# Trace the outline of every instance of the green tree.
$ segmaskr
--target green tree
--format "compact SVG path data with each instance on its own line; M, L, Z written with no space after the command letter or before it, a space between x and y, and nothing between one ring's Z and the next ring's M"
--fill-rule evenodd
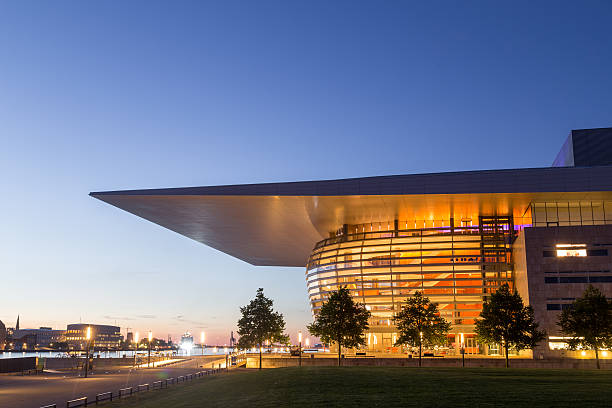
M532 349L545 338L546 333L539 330L531 306L524 306L522 299L517 292L511 293L508 284L504 284L484 302L482 311L475 325L475 331L480 342L501 344L505 352L505 366L509 367L508 353L511 348L519 351L525 349Z
M332 292L328 299L322 306L313 323L307 326L310 333L315 336L319 337L324 343L330 344L335 341L338 345L338 366L341 366L341 351L343 346L350 348L365 344L364 332L369 328L368 321L371 314L362 304L356 303L350 295L349 290L345 287L341 287L338 291Z
M576 350L578 347L595 350L597 368L599 369L600 365L598 349L612 347L612 302L609 302L601 291L589 284L582 297L575 300L570 308L564 310L560 315L557 323L564 335L570 337L567 342L571 350Z
M451 327L451 323L440 316L437 303L432 303L429 298L423 296L422 292L416 291L414 296L407 299L406 303L394 318L399 334L398 338L395 345L408 345L412 347L419 347L419 368L422 363L422 350L423 346L443 345L445 343L447 334Z
M247 305L240 308L242 316L238 322L238 330L237 332L240 337L238 343L238 348L248 349L254 347L259 347L259 368L261 371L262 363L262 348L265 341L268 340L273 343L278 342L285 345L288 341L288 336L283 333L285 329L285 322L282 314L273 311L273 301L265 297L263 292L263 288L259 288L255 298Z

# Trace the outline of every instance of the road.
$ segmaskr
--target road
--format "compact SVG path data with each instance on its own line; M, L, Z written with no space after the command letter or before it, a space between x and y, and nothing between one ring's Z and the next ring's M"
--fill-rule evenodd
M128 366L124 369L105 373L95 373L87 378L75 377L71 374L63 373L47 373L30 376L6 375L0 376L0 407L15 408L38 408L45 405L54 404L62 408L66 406L66 401L85 396L95 400L95 394L112 391L116 394L119 389L157 381L167 378L194 373L202 370L201 365L209 369L213 361L216 368L221 361L219 356L204 356L190 359L167 367L132 370Z

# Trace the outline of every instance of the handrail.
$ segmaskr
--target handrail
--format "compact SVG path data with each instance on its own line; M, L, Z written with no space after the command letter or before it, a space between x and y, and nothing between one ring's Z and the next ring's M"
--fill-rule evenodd
M168 378L150 383L141 384L136 386L136 390L132 387L120 388L116 397L120 399L124 397L131 396L136 392L139 392L146 387L147 391L154 389L158 386L163 390L164 380L167 388L169 383L174 384L183 381L192 380L196 378L214 374L221 372L221 368L214 368L181 376ZM74 408L84 406L88 406L88 396L78 398L66 401L66 408ZM112 391L96 394L95 402L96 406L100 402L108 400L113 401L114 395ZM49 405L42 406L39 408L57 408L57 404L51 404Z
M79 398L67 401L66 406L66 408L71 408L83 406L87 406L87 397L85 396L86 397L81 397Z
M110 391L108 392L101 393L96 395L96 405L99 402L107 400L113 401L113 393L114 392Z

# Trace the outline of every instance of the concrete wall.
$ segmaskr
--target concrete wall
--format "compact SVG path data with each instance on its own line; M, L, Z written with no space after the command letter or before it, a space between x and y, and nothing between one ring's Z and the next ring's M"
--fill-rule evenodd
M548 309L548 304L569 305L576 298L581 296L590 283L545 283L545 278L595 276L612 276L612 225L593 225L587 226L538 227L525 228L513 246L513 254L516 286L524 301L533 307L536 320L549 336L562 336L559 328L556 324L561 311ZM608 250L608 256L565 257L544 256L544 251L555 252L557 244L587 244L587 250ZM562 357L581 357L578 352L551 350L545 340L534 351L534 356L547 358ZM608 297L612 298L612 283L591 283Z
M0 373L20 372L24 370L32 369L36 368L36 357L26 357L24 358L4 358L0 359Z
M514 368L583 369L596 369L595 359L554 359L542 360L510 358L510 367ZM342 366L373 366L396 367L418 367L418 358L346 358L342 360ZM465 363L466 367L477 367L500 368L505 367L505 360L501 358L466 358ZM298 367L298 358L290 358L286 357L274 358L267 357L262 360L262 368ZM449 358L423 358L422 363L424 367L461 367L461 359ZM337 366L337 359L331 358L318 358L310 359L302 358L302 366ZM247 357L247 368L259 368L259 357ZM602 369L612 369L612 359L600 361Z

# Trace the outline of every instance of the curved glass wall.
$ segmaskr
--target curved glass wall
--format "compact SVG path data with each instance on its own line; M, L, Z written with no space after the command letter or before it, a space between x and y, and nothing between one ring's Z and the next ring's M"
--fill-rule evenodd
M399 226L413 226L414 222L394 222L378 224L378 230L370 225L344 225L335 236L317 243L309 259L306 276L312 310L315 315L329 294L342 286L346 286L357 301L364 304L372 313L368 343L371 350L392 351L396 335L393 319L394 313L400 310L406 299L417 291L421 291L434 302L438 303L442 316L451 322L453 326L449 341L449 347L461 333L469 338L473 338L474 320L481 312L483 300L490 292L505 282L512 285L511 242L514 232L511 217L481 218L478 225L464 225L459 227L435 226L420 228L400 229Z

